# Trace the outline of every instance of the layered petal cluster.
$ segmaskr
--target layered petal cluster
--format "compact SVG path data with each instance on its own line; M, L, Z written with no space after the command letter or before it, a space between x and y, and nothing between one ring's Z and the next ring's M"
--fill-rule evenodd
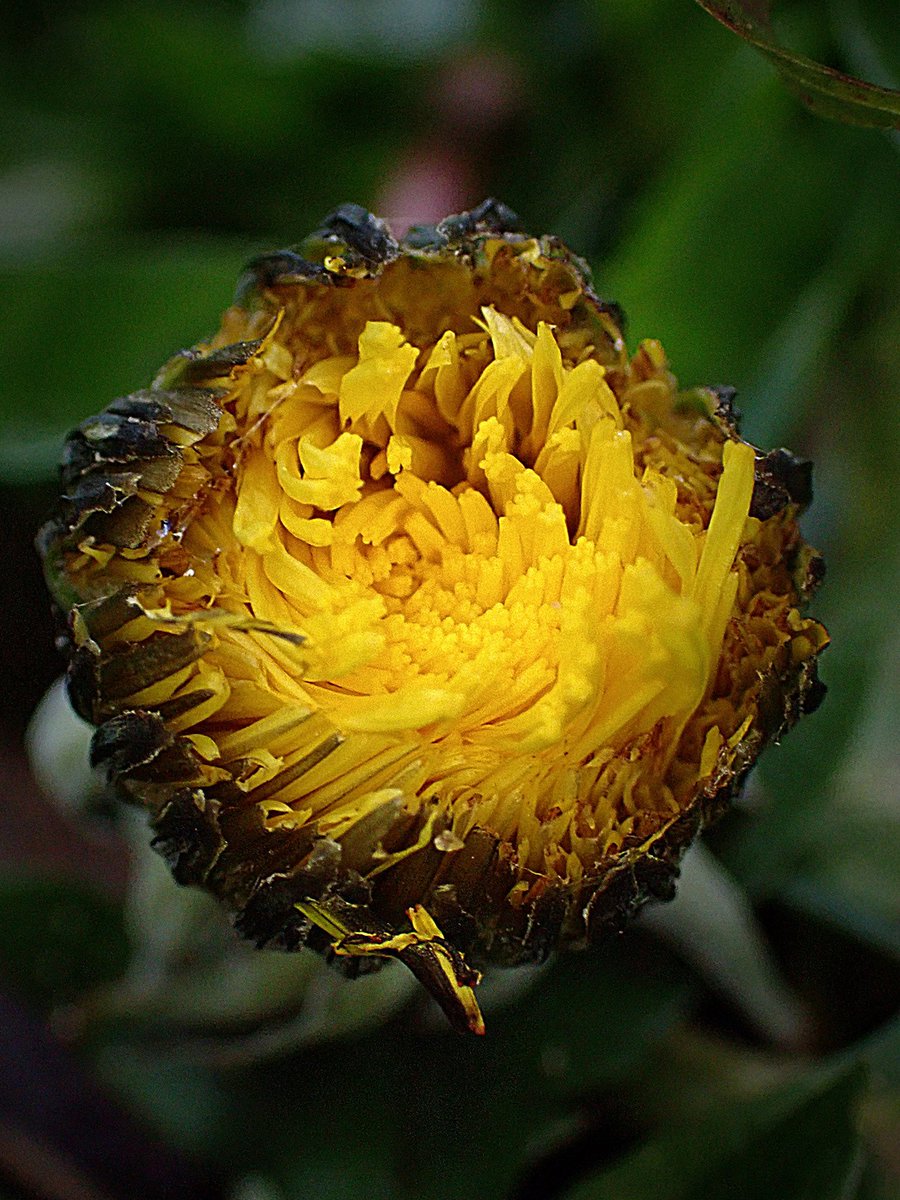
M151 388L117 401L70 437L64 469L66 503L42 536L51 591L70 616L70 689L78 709L99 726L93 749L124 793L150 809L157 841L181 881L207 885L237 910L239 927L259 941L330 949L357 964L393 954L419 973L458 1023L479 1028L466 959L514 962L544 956L558 941L581 942L618 923L646 895L668 893L683 846L734 792L764 744L819 698L814 661L827 635L799 610L817 575L818 558L801 541L795 518L808 497L808 469L782 450L764 457L738 438L727 394L708 389L680 392L657 342L626 354L618 310L593 296L584 266L553 239L523 236L502 206L492 203L399 242L371 215L345 205L303 247L254 260L214 339L171 360Z

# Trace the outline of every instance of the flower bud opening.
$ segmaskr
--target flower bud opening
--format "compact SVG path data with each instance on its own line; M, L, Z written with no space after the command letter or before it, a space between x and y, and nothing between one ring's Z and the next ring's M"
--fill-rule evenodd
M762 747L816 697L815 656L828 639L820 625L798 614L817 561L800 541L790 480L739 438L713 390L681 394L655 341L627 358L615 309L592 296L581 265L554 241L514 234L486 207L401 246L368 214L335 217L305 250L258 259L215 339L167 364L153 388L116 403L69 441L69 510L43 534L52 589L72 615L72 691L81 710L100 726L93 749L128 795L151 808L159 840L180 879L209 885L237 909L244 930L259 940L333 947L341 957L403 956L469 1029L479 1022L461 952L508 961L544 956L558 939L580 941L621 920L646 894L666 892L684 844L736 787Z

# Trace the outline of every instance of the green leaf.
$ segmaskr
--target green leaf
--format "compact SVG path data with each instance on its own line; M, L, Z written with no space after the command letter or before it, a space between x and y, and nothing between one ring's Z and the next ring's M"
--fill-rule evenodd
M489 1013L487 1037L466 1042L445 1035L411 1048L407 1038L395 1050L395 1070L400 1062L400 1093L417 1096L417 1113L400 1118L403 1135L401 1158L409 1170L409 1195L416 1200L437 1200L472 1194L472 1162L479 1164L477 1193L487 1196L505 1196L531 1153L576 1127L580 1099L624 1080L668 1032L684 1010L688 990L676 965L655 945L651 954L638 953L638 941L626 941L625 946L611 941L590 951L563 955L519 1002L495 1016Z
M630 346L645 336L660 339L683 386L725 383L736 386L748 436L764 445L769 432L796 439L809 384L818 385L829 342L876 262L883 264L897 238L897 213L883 198L896 165L889 146L880 139L862 138L853 130L798 119L796 109L758 58L739 45L733 54L696 82L696 121L670 148L667 170L643 188L625 234L607 261L596 266L597 287L624 305Z
M843 1200L853 1194L858 1172L858 1140L853 1116L866 1073L863 1067L854 1066L837 1074L816 1072L778 1091L716 1111L690 1128L670 1131L568 1193L567 1200L774 1200Z
M816 62L784 47L775 39L768 20L768 4L763 0L697 0L701 7L720 22L762 53L773 63L785 82L800 98L807 107L818 115L858 125L888 129L900 128L900 91L863 81Z
M835 223L828 254L816 266L786 306L783 318L759 349L757 373L747 387L746 419L741 432L760 446L790 445L812 400L820 399L825 364L853 301L896 240L898 230L896 215L884 202L884 179L876 172L855 191L852 204Z
M134 1111L174 1147L193 1156L207 1155L212 1159L219 1154L218 1140L231 1122L237 1123L237 1115L232 1110L233 1099L217 1077L201 1062L182 1053L169 1042L141 1044L123 1039L110 1038L94 1047L93 1067L104 1084L123 1098L129 1109Z
M284 1059L246 1067L222 1077L224 1092L208 1093L208 1072L198 1071L198 1103L219 1108L207 1122L188 1121L190 1143L205 1150L226 1171L259 1173L289 1196L312 1195L347 1200L364 1196L397 1200L445 1200L449 1196L505 1196L522 1169L523 1159L551 1134L577 1125L579 1098L624 1078L658 1043L681 1013L686 992L681 971L660 949L637 940L560 958L516 1002L488 1015L488 1036L464 1040L446 1030L436 1011L433 1032L406 1016L353 1040L307 1048ZM129 1055L127 1087L155 1123L170 1128L172 1107L190 1110L191 1070L189 1061L155 1072L150 1083L133 1053ZM107 1072L120 1058L119 1050L107 1057ZM354 983L343 981L351 997Z
M120 905L83 884L43 879L0 878L0 974L31 1003L46 1009L74 1001L87 991L118 977L127 967L129 948Z

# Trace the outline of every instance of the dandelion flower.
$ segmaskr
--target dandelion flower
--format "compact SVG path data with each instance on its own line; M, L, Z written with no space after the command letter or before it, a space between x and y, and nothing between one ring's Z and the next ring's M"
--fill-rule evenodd
M524 236L505 207L493 201L397 242L383 222L346 204L300 247L253 260L214 338L170 360L151 387L118 400L69 436L63 470L64 502L40 536L51 593L68 618L69 687L76 709L97 726L92 751L122 794L149 809L156 842L179 881L208 887L235 911L238 928L261 945L312 946L357 969L397 956L424 981L459 1028L483 1029L472 989L481 964L541 960L557 945L593 941L649 897L670 895L683 848L733 797L762 748L820 698L815 662L827 634L800 610L819 574L819 558L801 541L796 517L809 498L809 468L782 450L765 456L740 439L725 390L679 391L659 343L645 340L629 358L618 308L594 296L585 265L554 238Z

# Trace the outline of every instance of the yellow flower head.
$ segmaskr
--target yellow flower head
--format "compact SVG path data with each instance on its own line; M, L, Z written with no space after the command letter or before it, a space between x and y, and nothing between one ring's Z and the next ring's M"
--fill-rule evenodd
M71 613L70 689L78 709L99 726L93 749L125 794L150 808L157 841L179 880L208 886L237 910L239 928L261 943L310 944L357 963L399 956L426 982L458 1024L481 1028L465 960L523 962L616 925L645 897L669 893L682 848L738 786L763 746L818 698L814 659L827 640L821 626L798 613L819 562L800 539L795 517L808 498L808 469L783 451L763 457L737 436L727 396L711 389L680 393L658 342L645 342L628 358L616 309L591 293L584 265L554 239L521 236L504 206L491 202L397 243L381 221L345 205L303 247L254 260L213 340L170 361L150 388L115 402L69 438L64 509L42 536L55 601Z

